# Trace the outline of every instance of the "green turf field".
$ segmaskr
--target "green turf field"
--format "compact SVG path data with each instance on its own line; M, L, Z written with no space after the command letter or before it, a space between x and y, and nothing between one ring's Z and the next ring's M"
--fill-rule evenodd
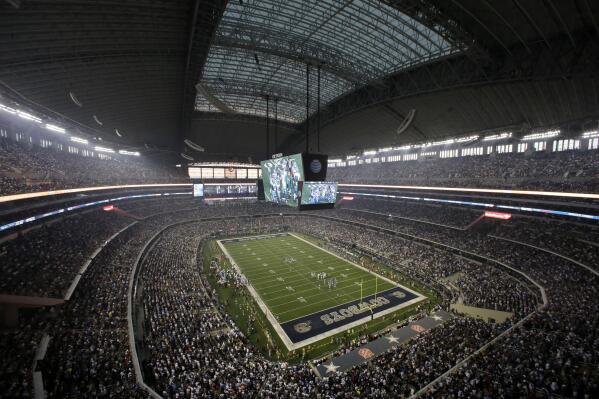
M325 251L312 244L292 235L264 236L258 239L223 240L222 245L228 254L238 266L266 305L273 316L281 323L352 301L360 299L360 295L366 296L392 288L396 285ZM328 288L326 282L329 278L336 278L337 284L335 288ZM310 273L322 273L327 273L325 280L312 277Z

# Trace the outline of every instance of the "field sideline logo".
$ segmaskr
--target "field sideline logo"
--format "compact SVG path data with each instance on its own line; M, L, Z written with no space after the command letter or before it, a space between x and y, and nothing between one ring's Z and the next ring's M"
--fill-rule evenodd
M406 295L404 292L400 291L396 291L392 293L392 295L399 299L403 299L407 296Z
M294 330L299 333L306 333L310 331L312 329L310 320L306 322L301 322L294 325Z
M367 360L371 358L375 355L373 351L368 348L362 348L358 351L358 355Z

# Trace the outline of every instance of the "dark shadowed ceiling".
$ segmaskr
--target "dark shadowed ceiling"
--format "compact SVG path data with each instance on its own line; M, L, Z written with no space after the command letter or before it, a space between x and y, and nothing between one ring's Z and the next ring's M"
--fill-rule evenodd
M588 121L599 118L599 3L591 0L382 0L261 0L118 0L5 0L0 2L0 94L94 131L106 138L134 144L147 143L179 151L185 136L204 146L211 156L265 156L267 98L270 119L277 115L282 131L275 148L271 121L269 153L305 149L305 130L309 130L310 150L318 150L317 137L320 129L320 150L331 153L436 139L472 132L509 127L522 130ZM400 134L396 131L413 108L416 113L412 125ZM321 75L320 113L318 109L318 68ZM306 95L308 68L310 95ZM79 105L68 95L73 92Z
M181 139L185 108L189 119L195 97L193 86L198 80L211 37L224 7L225 1L149 0L16 0L0 2L0 93L24 103L41 106L98 131L107 139L120 140L113 129L117 128L124 141L177 147ZM70 97L71 91L81 106L77 105Z

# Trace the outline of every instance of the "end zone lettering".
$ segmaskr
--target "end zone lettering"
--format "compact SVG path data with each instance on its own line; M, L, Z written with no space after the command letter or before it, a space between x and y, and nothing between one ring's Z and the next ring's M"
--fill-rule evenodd
M320 319L328 326L332 324L363 313L368 312L381 306L389 304L390 302L389 300L383 297L378 297L377 299L373 298L360 304L356 305L352 305L346 308L339 309L338 311L333 311L327 314L321 316Z

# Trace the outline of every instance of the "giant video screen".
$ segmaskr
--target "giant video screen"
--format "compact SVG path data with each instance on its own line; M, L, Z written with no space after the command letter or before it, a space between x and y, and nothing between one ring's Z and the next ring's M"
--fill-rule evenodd
M333 204L336 202L337 192L337 182L304 182L303 185L301 199L301 205Z
M204 184L193 183L193 196L196 197L204 197Z
M261 162L262 177L264 188L265 200L294 207L298 206L299 199L301 194L299 186L299 182L304 180L304 172L301 153L289 156L267 160Z

